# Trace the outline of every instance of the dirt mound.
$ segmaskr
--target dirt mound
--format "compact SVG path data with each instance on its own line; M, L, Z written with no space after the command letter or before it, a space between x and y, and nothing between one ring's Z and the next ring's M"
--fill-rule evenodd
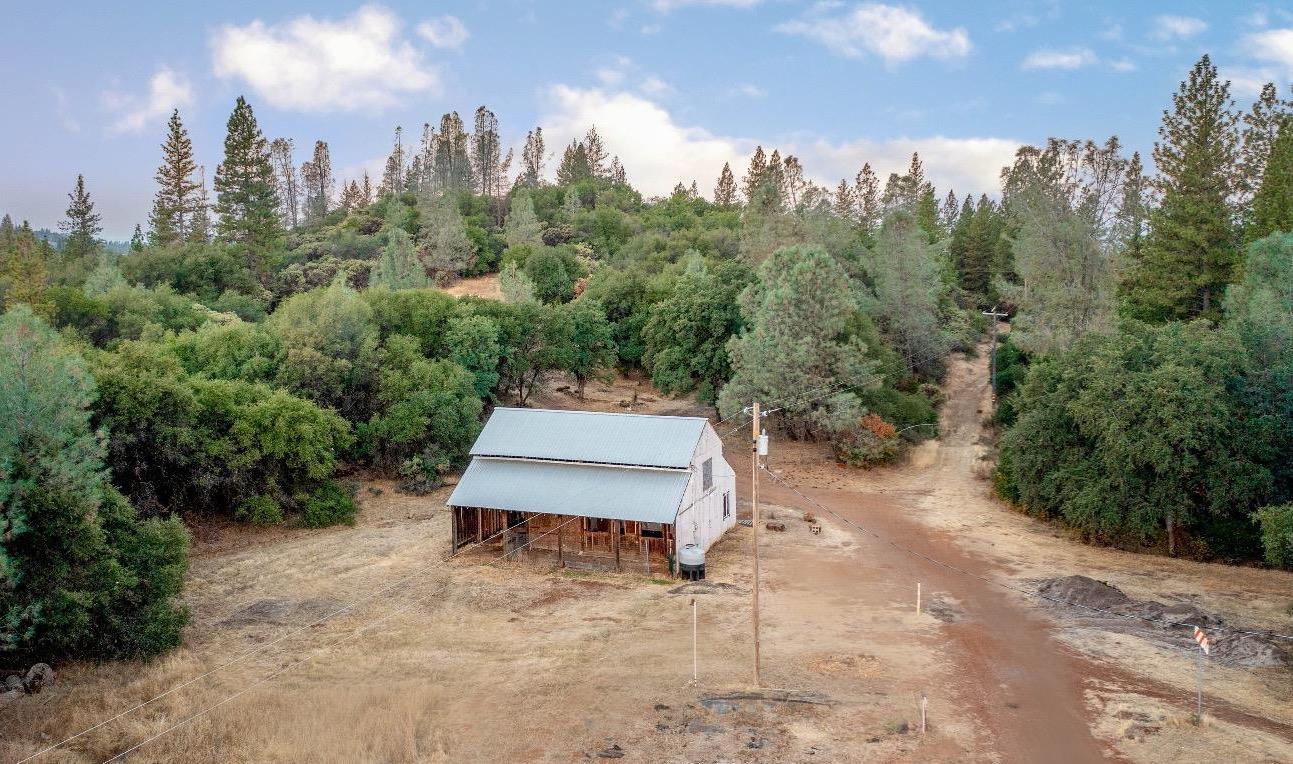
M1038 593L1046 597L1063 603L1082 607L1109 610L1129 602L1130 598L1120 590L1104 582L1080 575L1074 575L1045 580L1038 588Z
M1284 644L1259 633L1240 633L1230 630L1222 619L1188 602L1166 604L1151 600L1135 600L1110 584L1080 575L1074 575L1043 580L1037 587L1038 593L1056 602L1088 609L1074 611L1073 615L1100 619L1101 625L1110 630L1132 633L1155 629L1171 630L1165 642L1193 647L1192 634L1186 626L1198 626L1205 630L1216 629L1210 636L1213 658L1222 663L1250 667L1267 667L1293 665L1293 656ZM1095 610L1106 611L1110 617L1105 618Z

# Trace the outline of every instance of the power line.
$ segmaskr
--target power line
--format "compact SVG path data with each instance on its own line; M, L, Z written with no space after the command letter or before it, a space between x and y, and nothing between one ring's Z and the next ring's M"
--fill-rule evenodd
M108 764L119 760L155 740L234 700L242 695L315 658L326 649L350 640L377 625L384 622L424 601L433 595L442 593L448 587L441 587L434 591L423 595L346 635L330 642L316 649L308 655L274 672L228 696L188 716L106 760L103 764ZM563 522L486 564L492 564L513 555L536 541L558 530L581 516L572 516Z

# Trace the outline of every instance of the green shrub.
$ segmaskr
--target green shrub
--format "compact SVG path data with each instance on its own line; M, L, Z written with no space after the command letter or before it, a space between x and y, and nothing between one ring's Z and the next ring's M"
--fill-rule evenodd
M247 521L253 524L265 526L280 524L283 520L283 510L279 503L270 496L261 494L250 498L242 502L235 511L235 515L240 519Z
M357 509L354 497L354 486L342 484L334 480L326 480L305 501L302 522L306 527L317 528L339 524L354 525Z
M1261 527L1261 539L1266 561L1272 565L1293 570L1293 503L1280 505L1270 506L1255 511L1254 518Z

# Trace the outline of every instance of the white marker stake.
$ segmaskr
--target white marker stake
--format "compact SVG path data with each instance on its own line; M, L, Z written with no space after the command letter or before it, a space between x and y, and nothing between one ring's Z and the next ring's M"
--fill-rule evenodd
M920 582L917 583L916 600L916 612L918 615L921 611L921 584Z
M927 697L922 691L920 705L920 716L921 720L920 725L920 731L922 735L926 732Z
M1200 724L1202 723L1202 715L1203 711L1202 698L1203 672L1204 668L1203 661L1204 656L1210 654L1210 642L1206 635L1199 627L1194 626L1193 637L1201 649L1197 656L1197 676L1196 685L1197 689L1196 700L1196 716Z
M697 603L694 596L691 601L693 613L693 683L698 682L697 638Z

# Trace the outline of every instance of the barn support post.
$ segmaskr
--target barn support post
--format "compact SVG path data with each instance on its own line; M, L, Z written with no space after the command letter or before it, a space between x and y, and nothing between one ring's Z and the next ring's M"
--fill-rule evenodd
M456 553L459 548L459 525L458 521L459 507L451 507L451 552Z
M476 543L478 544L483 541L483 513L481 507L476 507Z
M558 568L564 568L563 543L563 528L564 524L564 521L557 526L558 562Z
M615 562L617 572L621 571L621 537L623 529L622 521L617 520L613 520L613 543L615 555Z

